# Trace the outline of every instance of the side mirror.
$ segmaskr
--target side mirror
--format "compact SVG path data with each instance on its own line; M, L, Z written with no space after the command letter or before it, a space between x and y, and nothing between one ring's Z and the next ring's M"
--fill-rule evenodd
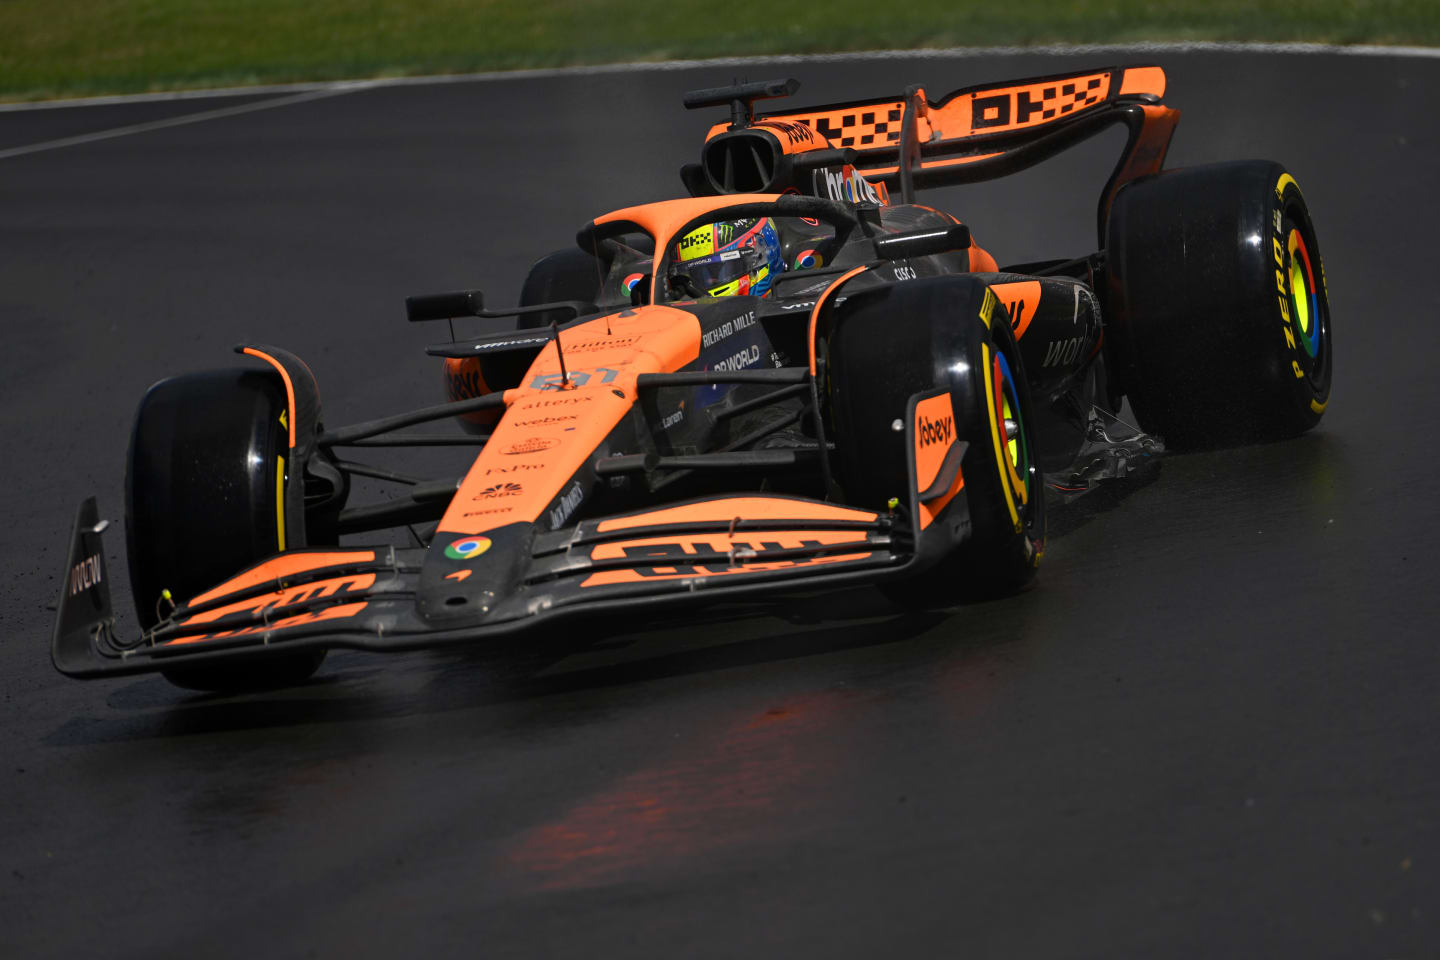
M876 238L874 244L877 257L888 260L895 260L967 249L973 246L969 228L962 223L943 229L926 229Z
M483 315L483 293L478 290L472 290L435 294L406 297L407 318L412 322L449 319L458 317Z

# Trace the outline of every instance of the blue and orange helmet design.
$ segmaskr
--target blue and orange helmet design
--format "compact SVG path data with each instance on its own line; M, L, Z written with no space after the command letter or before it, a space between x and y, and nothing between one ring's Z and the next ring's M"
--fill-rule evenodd
M685 274L697 288L714 297L745 295L760 297L767 296L775 279L786 267L778 231L773 218L726 221L704 225L684 235L676 244L671 274Z

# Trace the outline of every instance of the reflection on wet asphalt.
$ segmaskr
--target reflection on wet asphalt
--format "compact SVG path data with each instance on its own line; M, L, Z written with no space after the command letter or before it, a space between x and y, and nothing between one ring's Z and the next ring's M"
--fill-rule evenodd
M237 339L285 344L315 367L328 412L356 421L437 399L440 378L423 349L436 335L404 322L400 299L415 292L478 287L495 304L512 303L528 265L598 212L672 193L705 125L677 108L680 90L729 81L714 70L383 89L0 162L0 307L10 324L0 383L0 423L12 449L3 590L0 924L15 955L477 952L487 955L891 955L1424 956L1436 954L1439 652L1430 540L1438 524L1429 413L1438 402L1436 294L1395 277L1431 240L1438 65L1426 59L1167 54L1171 102L1184 110L1171 165L1270 155L1291 165L1317 218L1336 323L1336 392L1320 431L1286 443L1167 457L1156 471L1057 508L1039 584L1022 596L935 613L899 613L875 590L564 625L529 649L333 656L310 685L230 698L185 693L152 676L76 684L53 673L45 652L70 511L91 492L119 519L129 416L147 384L176 371L230 364ZM926 198L961 215L1008 262L1084 252L1094 244L1094 200L1120 142L1104 138L1013 179ZM1069 69L1077 59L1040 54L797 66L809 102ZM14 113L0 117L3 145L44 140L62 120ZM106 538L114 596L129 596L120 536ZM161 108L110 108L104 126L146 121ZM452 472L454 452L426 451L415 472ZM1374 211L1405 208L1378 230Z

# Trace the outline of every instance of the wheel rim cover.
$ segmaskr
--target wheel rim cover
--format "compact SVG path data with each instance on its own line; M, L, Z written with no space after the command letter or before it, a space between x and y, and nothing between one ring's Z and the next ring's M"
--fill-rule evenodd
M1028 485L1029 465L1028 446L1023 419L1019 415L1020 409L1009 364L1003 352L996 351L993 366L993 383L995 394L995 408L1000 415L996 426L1003 436L1007 434L1005 422L1013 420L1017 426L1015 439L1006 438L1001 446L1004 453L1005 465L1012 489L1016 492L1022 505L1028 504Z
M1288 247L1290 263L1290 293L1293 312L1300 335L1299 339L1307 354L1313 358L1318 352L1321 326L1313 272L1306 247L1298 229L1291 228L1288 239Z

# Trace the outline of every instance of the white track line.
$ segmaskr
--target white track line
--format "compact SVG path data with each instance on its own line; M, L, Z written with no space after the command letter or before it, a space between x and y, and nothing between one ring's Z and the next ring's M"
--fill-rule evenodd
M881 61L899 59L943 59L990 56L1045 55L1074 56L1108 54L1137 55L1206 53L1245 54L1320 55L1440 59L1440 48L1404 46L1356 45L1342 46L1313 43L1232 43L1199 41L1122 44L962 47L813 54L756 56L611 64L555 68L268 85L111 96L63 100L0 104L0 113L80 107L225 97L279 95L272 99L0 150L0 160L44 151L295 104L361 90L385 87L514 81L633 72L667 72L719 67Z
M539 79L630 72L660 72L767 64L840 63L899 59L930 59L1037 54L1067 56L1102 54L1188 54L1193 53L1319 55L1440 59L1440 47L1365 45L1333 45L1317 43L1241 43L1196 41L1120 44L971 47L932 48L817 54L775 55L627 63L458 74L446 74L339 81L260 85L0 104L0 113L176 100L316 92L357 88Z
M374 80L349 80L345 81L321 81L274 84L259 84L247 86L187 89L133 94L109 95L77 98L0 103L0 113L61 109L212 98L290 94L330 89L341 85L362 83L368 85L386 82Z
M117 127L18 147L0 150L0 160L30 154L151 131L296 104L308 101L335 96L371 87L372 83L365 81L337 85L333 84L293 95L230 107L215 109L154 121Z

